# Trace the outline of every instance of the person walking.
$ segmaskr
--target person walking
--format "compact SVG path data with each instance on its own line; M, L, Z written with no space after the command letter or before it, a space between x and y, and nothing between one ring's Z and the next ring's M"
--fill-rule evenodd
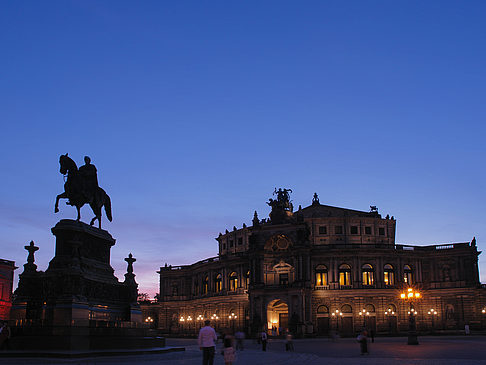
M287 330L285 337L285 345L286 351L294 351L293 341L292 339L292 335L289 330L288 332Z
M198 343L199 347L203 352L203 360L202 365L214 365L215 347L215 343L217 340L216 332L210 325L210 320L205 320L205 326L200 329L198 339Z
M3 349L10 350L9 341L11 337L11 331L9 326L8 325L7 321L4 321L2 326L0 329L0 349L3 350Z
M262 345L262 351L266 351L267 342L268 336L267 338L267 334L265 330L264 329L261 333L261 338L260 336Z
M235 350L233 346L234 339L233 336L226 335L223 341L224 350L223 348L223 353L225 364L226 365L232 365L233 363L236 359L236 354Z
M369 354L368 350L367 337L367 332L368 331L364 330L358 335L357 340L359 342L360 346L361 355L367 354L368 356Z
M242 331L238 331L235 333L236 343L236 350L244 351L244 341L245 335Z

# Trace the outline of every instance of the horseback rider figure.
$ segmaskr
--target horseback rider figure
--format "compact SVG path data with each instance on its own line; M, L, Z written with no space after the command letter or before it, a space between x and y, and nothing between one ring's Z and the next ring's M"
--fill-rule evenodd
M99 186L97 178L97 170L95 165L91 164L91 160L89 156L84 157L85 164L79 168L79 174L82 179L83 187L83 193L87 199L87 203L91 204L94 200L95 193L96 193Z

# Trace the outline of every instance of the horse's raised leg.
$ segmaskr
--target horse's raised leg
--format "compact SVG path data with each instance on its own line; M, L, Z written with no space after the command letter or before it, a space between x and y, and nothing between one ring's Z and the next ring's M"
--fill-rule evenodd
M67 195L64 191L64 193L57 195L55 205L55 213L59 212L58 203L59 205L59 201L62 197L62 199L66 199L67 197Z

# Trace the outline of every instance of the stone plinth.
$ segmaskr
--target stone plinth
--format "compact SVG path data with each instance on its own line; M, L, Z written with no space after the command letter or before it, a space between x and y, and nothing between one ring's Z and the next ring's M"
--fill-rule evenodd
M45 272L39 271L34 263L34 253L38 248L32 244L25 247L29 252L28 261L20 278L13 305L11 319L16 321L17 340L11 342L19 348L34 346L34 343L46 343L45 339L50 338L50 348L69 349L116 348L126 347L125 342L144 343L141 339L147 335L147 330L143 328L140 308L137 302L138 291L132 264L135 260L130 254L129 267L125 282L119 282L110 263L110 250L116 240L106 231L92 227L84 223L71 220L61 220L51 231L56 237L56 246L55 255Z

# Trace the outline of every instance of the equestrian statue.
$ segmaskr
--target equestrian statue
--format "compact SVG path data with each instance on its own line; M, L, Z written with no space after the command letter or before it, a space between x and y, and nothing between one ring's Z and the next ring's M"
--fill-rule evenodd
M83 205L88 203L95 215L89 225L93 225L95 220L98 219L99 227L101 230L101 209L104 205L107 218L110 222L112 221L111 202L110 198L102 188L98 186L97 173L96 167L92 164L90 158L87 156L84 157L85 164L78 169L75 162L67 154L61 155L59 160L60 166L60 173L65 176L64 192L56 196L55 213L59 212L58 204L60 199L69 199L66 204L77 207L77 221L80 221L80 210Z

